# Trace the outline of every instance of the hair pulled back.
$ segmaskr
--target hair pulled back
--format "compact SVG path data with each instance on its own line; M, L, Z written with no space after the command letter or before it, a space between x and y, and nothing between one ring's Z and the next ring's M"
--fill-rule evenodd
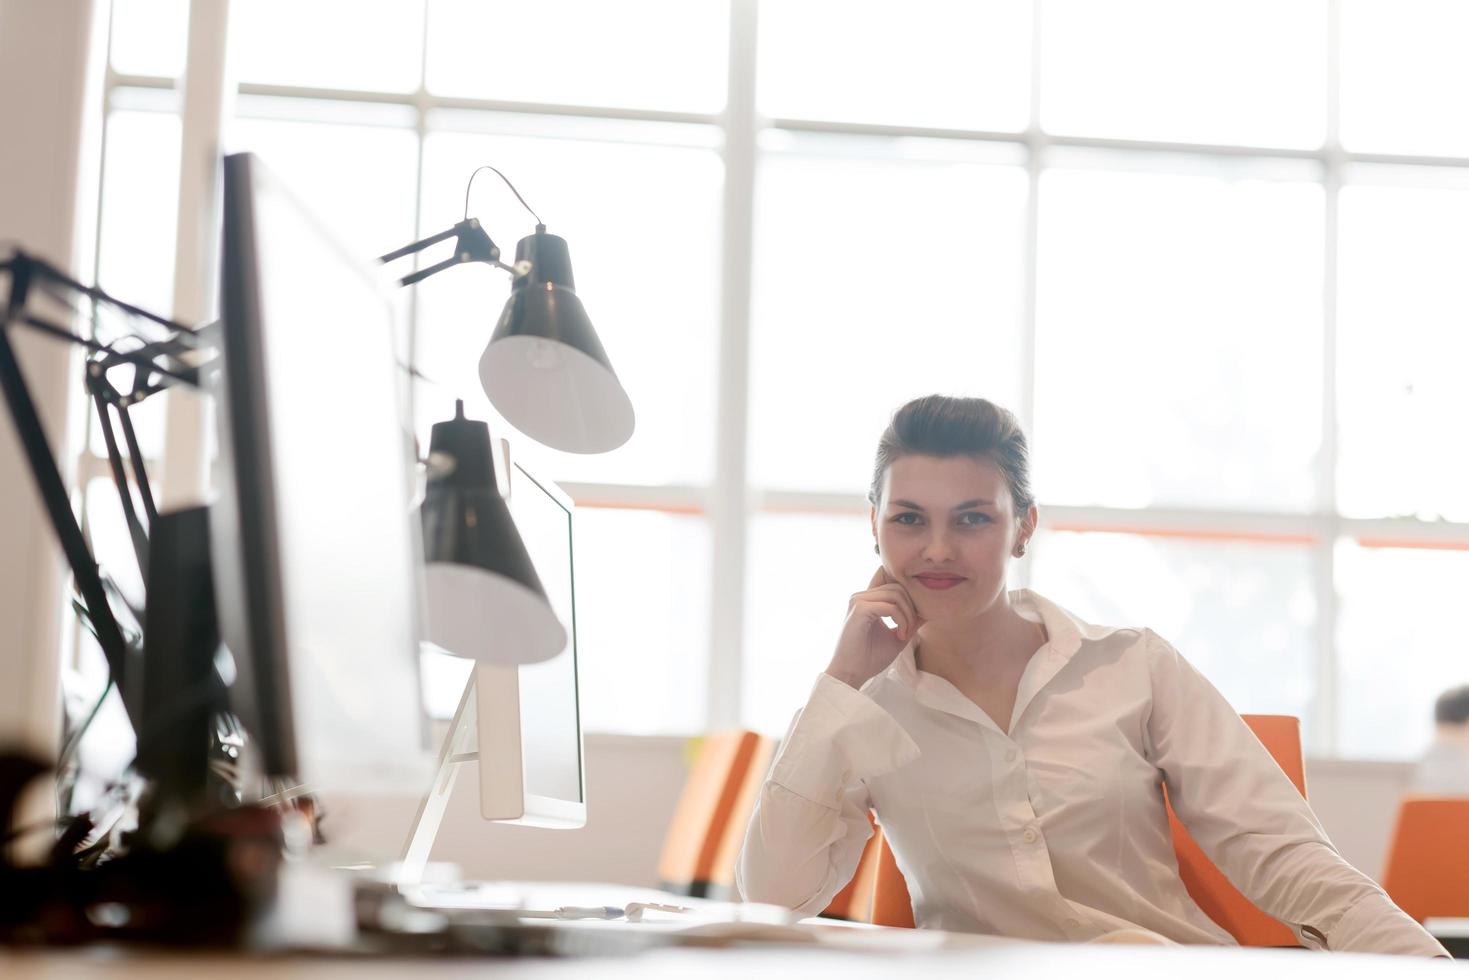
M982 398L948 396L935 394L913 399L898 409L880 438L868 498L875 507L879 502L884 474L897 459L911 455L942 457L967 456L988 459L999 469L1009 488L1016 516L1022 515L1035 501L1030 482L1028 449L1025 436L1013 412Z

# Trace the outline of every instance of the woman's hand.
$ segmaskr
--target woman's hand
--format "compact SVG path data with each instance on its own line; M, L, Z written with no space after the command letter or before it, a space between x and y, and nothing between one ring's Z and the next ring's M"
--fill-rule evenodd
M844 625L832 660L825 673L859 689L867 680L886 669L917 632L923 623L907 590L888 575L880 565L866 590L852 595ZM888 627L883 621L884 617L891 618L897 627Z

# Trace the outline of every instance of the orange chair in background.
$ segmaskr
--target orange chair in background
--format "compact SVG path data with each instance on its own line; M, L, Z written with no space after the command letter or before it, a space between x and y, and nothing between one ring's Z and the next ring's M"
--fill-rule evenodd
M1164 795L1179 867L1186 889L1205 913L1244 946L1298 946L1291 930L1259 909L1239 892L1207 857L1189 835L1168 804ZM863 866L871 862L874 868L868 874L872 890L870 900L859 894L853 902L860 907L865 900L873 924L910 927L914 924L909 893L879 828L863 856L854 884L862 880ZM1306 796L1303 759L1298 719L1289 716L1243 715L1243 719L1301 793Z
M1420 922L1429 917L1469 917L1469 798L1408 796L1401 801L1382 879L1383 889L1403 911Z
M723 899L733 897L734 869L745 832L775 750L776 740L750 731L735 730L706 736L702 741L665 836L658 872L663 889L685 895Z
M1259 909L1234 887L1223 874L1203 853L1166 802L1170 825L1181 877L1191 897L1210 918L1228 932L1243 946L1267 947L1299 945L1291 930ZM1298 718L1292 716L1270 715L1242 715L1243 719L1303 796L1307 796Z
M871 907L877 864L875 857L874 842L881 833L870 810L868 818L875 832L874 837L869 839L852 878L846 886L836 894L820 916L859 922L871 922Z
M865 847L853 877L846 887L835 896L821 916L825 917L913 928L914 922L910 898L904 881L881 829L869 813L875 831Z

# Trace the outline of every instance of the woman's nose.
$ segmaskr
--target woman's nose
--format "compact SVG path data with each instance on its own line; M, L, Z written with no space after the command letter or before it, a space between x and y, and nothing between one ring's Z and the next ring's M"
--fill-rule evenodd
M940 530L930 534L922 550L923 558L937 562L946 559L950 553L950 549L946 533Z

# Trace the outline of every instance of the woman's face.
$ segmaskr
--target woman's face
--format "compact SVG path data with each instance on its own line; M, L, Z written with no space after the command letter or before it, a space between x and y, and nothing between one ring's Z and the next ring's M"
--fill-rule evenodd
M1035 507L1017 521L1008 485L997 467L987 459L964 456L946 457L911 455L898 458L886 471L878 507L872 509L873 530L885 568L911 595L923 620L972 617L987 610L1005 589L1007 561L1018 544L1026 540L1035 528Z

